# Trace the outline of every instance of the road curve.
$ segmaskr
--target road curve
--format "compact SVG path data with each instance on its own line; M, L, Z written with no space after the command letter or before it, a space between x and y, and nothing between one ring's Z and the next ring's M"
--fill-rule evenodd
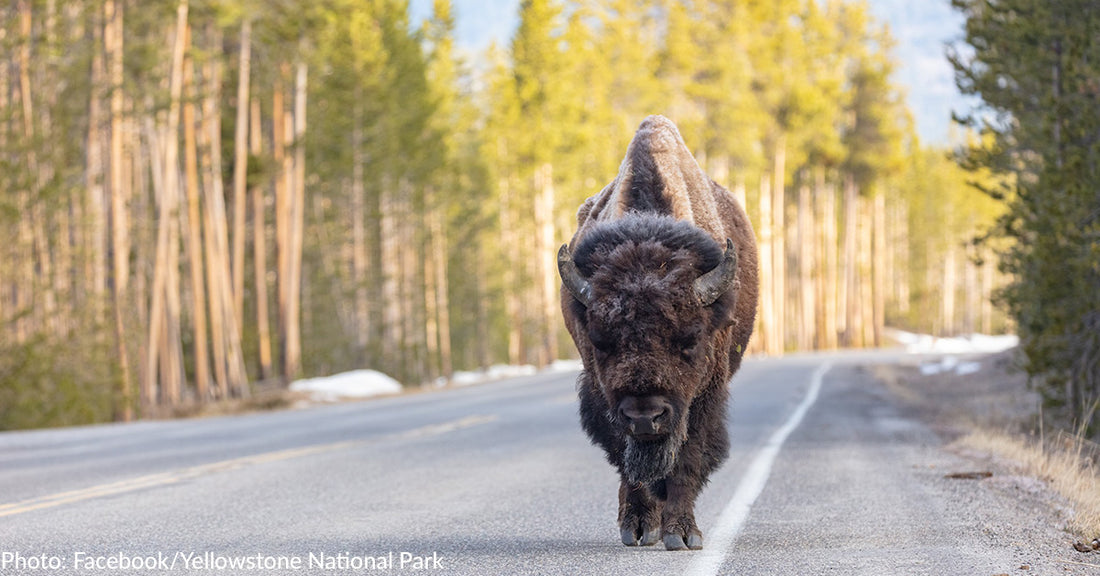
M617 479L599 450L588 443L578 426L574 373L550 373L474 387L276 413L0 434L0 574L214 573L373 574L694 574L991 574L1015 571L1022 559L1008 543L980 536L985 518L965 504L975 486L943 479L944 471L967 465L944 451L935 433L907 416L859 364L893 361L887 353L748 361L733 381L729 423L732 453L698 500L697 517L707 547L698 553L622 547L616 525Z

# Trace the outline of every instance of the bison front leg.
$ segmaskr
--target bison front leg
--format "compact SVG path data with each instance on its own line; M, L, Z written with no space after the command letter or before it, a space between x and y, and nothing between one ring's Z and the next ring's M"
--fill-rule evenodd
M714 379L711 386L692 403L688 425L688 441L681 447L673 471L656 491L664 500L662 515L662 538L667 550L699 549L703 547L702 534L695 521L694 508L696 498L711 474L718 468L728 455L729 443L724 417L728 391L725 385L725 376Z
M641 483L632 483L623 478L620 485L619 496L619 522L623 544L630 546L650 546L657 542L661 529L661 502L655 498L648 487Z
M695 500L701 487L698 482L683 474L674 474L665 480L667 498L664 504L661 522L661 531L664 544L667 550L701 549L703 545L702 534L695 521L694 512Z

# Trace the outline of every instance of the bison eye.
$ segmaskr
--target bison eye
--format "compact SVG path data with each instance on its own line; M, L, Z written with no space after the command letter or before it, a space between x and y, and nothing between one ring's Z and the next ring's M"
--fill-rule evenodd
M613 352L615 347L615 342L608 334L598 330L591 330L589 333L589 339L593 346L599 351L606 354Z
M672 344L673 348L682 354L687 357L693 356L698 342L698 336L695 334L686 334L672 338Z

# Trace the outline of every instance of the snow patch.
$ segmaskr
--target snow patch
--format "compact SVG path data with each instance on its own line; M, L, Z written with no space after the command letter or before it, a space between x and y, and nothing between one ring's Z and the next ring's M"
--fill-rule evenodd
M532 365L507 365L499 364L491 366L487 369L478 371L457 371L452 374L450 384L456 386L465 386L502 379L537 374L537 368ZM447 384L445 379L441 379L443 384Z
M940 354L944 355L940 360L921 363L920 374L930 375L953 372L957 375L967 375L977 373L982 369L982 365L975 361L963 361L954 355L995 353L1010 349L1020 344L1017 335L1003 335L993 336L981 334L972 334L964 336L943 338L891 329L888 335L905 347L906 351L911 354Z
M941 361L921 363L920 370L922 375L933 375L942 373L953 372L957 375L964 375L973 374L979 372L982 367L979 362L971 361L960 361L956 356L945 356Z
M383 373L373 370L356 370L330 376L306 379L295 381L290 386L290 391L310 393L310 397L313 401L322 402L334 402L347 398L363 398L382 395L399 394L402 390L402 386L398 381Z
M533 375L540 372L534 365L507 365L499 364L490 366L488 369L476 371L458 371L453 374L449 383L454 386L466 386L510 378ZM544 372L563 372L578 371L582 369L581 360L556 360L541 371ZM448 385L446 379L441 378L436 383L437 388Z
M548 371L559 372L564 372L579 371L583 369L583 362L579 359L572 359L568 360L555 360L547 369Z
M979 334L972 334L964 336L940 338L929 335L911 333L898 330L890 330L890 336L905 347L907 352L913 354L957 354L980 353L997 353L1014 347L1019 344L1019 338L1015 335L1000 335L994 336Z

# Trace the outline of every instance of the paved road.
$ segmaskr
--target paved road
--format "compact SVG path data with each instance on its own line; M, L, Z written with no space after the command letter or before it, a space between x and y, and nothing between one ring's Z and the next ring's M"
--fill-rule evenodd
M1021 553L981 534L984 521L971 505L973 486L942 478L945 470L967 465L944 452L936 435L906 416L857 363L892 360L889 355L847 355L748 361L734 380L730 413L731 457L700 498L696 514L708 547L701 553L622 547L615 524L617 480L599 450L586 441L578 425L573 373L546 374L476 387L293 411L220 418L0 434L0 575L141 573L250 574L249 567L278 567L266 573L355 574L402 573L469 574L991 574L1016 572ZM118 566L138 559L152 569L124 570Z

